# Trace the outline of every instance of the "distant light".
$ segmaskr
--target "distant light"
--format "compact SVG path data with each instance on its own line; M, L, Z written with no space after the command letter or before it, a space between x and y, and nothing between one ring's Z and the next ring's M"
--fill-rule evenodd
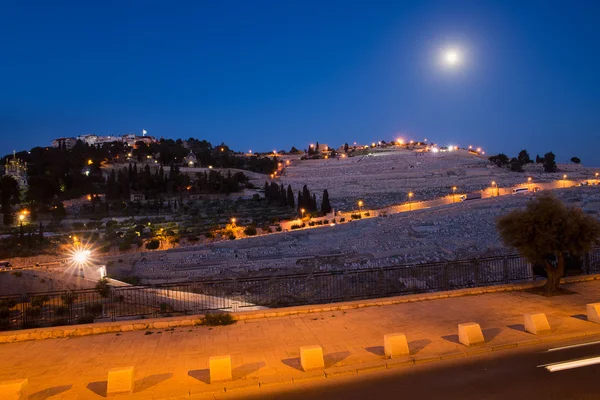
M434 153L438 153L439 151L440 150L436 147L434 147L430 150Z

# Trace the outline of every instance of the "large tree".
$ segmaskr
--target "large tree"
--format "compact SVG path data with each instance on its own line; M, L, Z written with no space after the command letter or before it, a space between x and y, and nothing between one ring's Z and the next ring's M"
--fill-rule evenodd
M544 155L543 159L543 163L544 171L547 172L556 172L557 170L557 166L555 160L555 155L551 152L549 152Z
M566 256L583 256L598 240L600 236L600 223L595 219L584 214L580 208L569 208L550 194L543 194L529 202L524 210L515 210L497 219L497 228L504 244L515 248L533 264L542 265L547 275L547 280L545 287L547 295L551 295L555 293L564 274Z

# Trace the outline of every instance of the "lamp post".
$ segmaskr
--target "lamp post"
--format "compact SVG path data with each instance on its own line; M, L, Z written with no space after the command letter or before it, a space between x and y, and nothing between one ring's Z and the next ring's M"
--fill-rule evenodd
M301 217L303 218L305 211L305 210L303 207L301 210Z
M359 200L358 202L359 210L359 214L362 214L362 207L364 203L362 200Z
M236 226L236 218L231 218L231 222L233 228L234 227Z
M599 175L600 175L597 171L595 174L596 182L597 185L598 183Z
M455 196L457 188L458 187L454 186L452 187L453 195L453 203L457 202L456 201L456 196Z
M563 188L567 187L566 186L566 182L567 176L565 173L563 176Z
M413 210L412 209L412 207L411 200L414 194L411 192L408 193L409 203L409 211Z
M493 190L495 188L496 195L495 195L496 197L499 196L499 189L496 182L494 181L491 182ZM494 190L491 192L494 193Z

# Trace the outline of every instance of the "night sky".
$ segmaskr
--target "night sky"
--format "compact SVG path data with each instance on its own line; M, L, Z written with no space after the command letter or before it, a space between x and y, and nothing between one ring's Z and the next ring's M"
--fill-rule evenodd
M315 141L337 146L346 142L388 140L401 135L409 139L427 139L443 144L482 146L487 154L502 152L512 156L525 147L533 156L553 150L561 163L577 155L587 165L600 166L600 1L397 1L199 1L45 1L4 0L0 4L0 153L49 145L53 138L87 133L118 134L147 130L150 135L169 138L200 138L219 144L222 140L237 150L264 150L302 148ZM439 62L443 50L458 49L462 63L451 68Z

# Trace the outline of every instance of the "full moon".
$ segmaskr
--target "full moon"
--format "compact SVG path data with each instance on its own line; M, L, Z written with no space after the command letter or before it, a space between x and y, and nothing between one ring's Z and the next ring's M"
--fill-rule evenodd
M447 65L453 66L459 63L460 61L460 57L457 51L455 50L447 50L444 55L444 59Z

